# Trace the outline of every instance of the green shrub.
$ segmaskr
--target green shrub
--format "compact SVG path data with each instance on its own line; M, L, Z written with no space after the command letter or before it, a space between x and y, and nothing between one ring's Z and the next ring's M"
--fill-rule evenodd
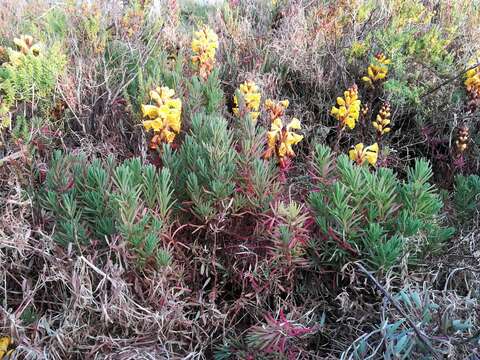
M241 193L236 192L236 200L234 205L243 209L255 212L264 212L269 210L272 201L277 198L281 191L281 185L278 180L278 167L275 161L270 161L262 159L265 149L265 144L266 132L264 128L253 123L247 112L244 117L234 119L234 138L238 140L238 147L240 150L237 155L237 185L241 189ZM244 106L243 99L243 95L237 91L240 106Z
M455 178L455 183L454 202L458 218L465 222L473 218L475 214L480 210L480 177L477 175L463 176L465 175L457 175Z
M333 264L343 264L350 259L359 258L367 260L373 268L386 270L402 261L403 257L408 256L410 263L430 251L438 249L444 241L452 235L453 229L440 227L439 214L443 204L434 186L428 184L433 172L426 160L417 160L414 167L409 169L407 179L401 182L391 169L381 168L371 172L367 166L356 166L344 155L339 156L335 164L330 150L321 144L316 146L314 158L315 172L319 179L316 191L311 193L309 199L317 223L326 241L323 244L323 261Z
M161 235L167 231L170 219L169 214L174 202L172 184L168 168L158 173L152 165L142 165L138 158L127 160L118 166L111 156L104 163L97 159L89 162L83 155L73 156L56 151L52 158L51 165L40 193L39 204L42 209L47 211L55 225L53 239L62 246L67 246L72 243L78 246L87 245L94 239L104 241L106 237L116 234L120 234L137 256L140 265L144 265L147 261L154 260L159 265L167 265L169 256L160 244Z
M4 102L12 106L16 101L36 102L40 100L46 102L50 101L56 86L58 77L61 75L66 64L66 59L59 44L55 44L40 55L36 56L29 54L19 58L17 65L11 67L11 65L0 67L0 90L3 94Z
M218 71L215 69L205 82L196 76L192 77L188 85L189 98L185 108L185 112L194 114L199 111L203 111L207 114L212 114L221 112L224 99L224 94L220 86L220 81Z
M185 138L181 148L174 153L168 145L164 147L163 162L171 171L175 180L177 194L181 199L191 202L190 206L193 214L203 222L209 222L218 216L226 210L235 188L236 153L233 146L233 136L232 131L228 129L226 120L217 115L208 115L199 113L194 115L192 119L191 131Z

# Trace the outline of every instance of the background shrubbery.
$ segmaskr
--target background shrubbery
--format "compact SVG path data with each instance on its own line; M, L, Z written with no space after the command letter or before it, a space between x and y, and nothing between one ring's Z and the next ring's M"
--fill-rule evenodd
M0 340L0 360L8 349L13 357L60 359L70 358L321 359L414 359L479 357L479 306L480 116L480 3L473 1L233 1L210 6L188 1L170 0L52 4L39 0L0 3L0 291L0 334L9 338ZM198 31L205 31L210 47L208 57L199 57ZM143 105L156 106L165 113L151 119ZM152 89L173 102L162 108ZM144 124L147 119L163 129L154 131Z

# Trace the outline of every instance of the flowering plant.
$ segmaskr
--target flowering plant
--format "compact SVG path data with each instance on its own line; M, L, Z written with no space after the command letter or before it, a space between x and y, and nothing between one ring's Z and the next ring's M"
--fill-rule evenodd
M359 118L361 101L358 98L358 88L355 84L344 92L344 97L337 97L337 106L332 107L331 111L331 115L335 117L341 123L342 127L347 126L352 130L355 126L356 122Z
M383 53L378 53L380 54L375 55L375 61L368 66L367 71L367 76L363 76L362 79L364 82L373 87L373 83L386 79L388 72L388 66L392 61L386 57Z
M373 166L377 163L378 155L379 148L377 142L372 145L365 147L363 143L359 143L353 147L349 152L349 156L351 160L356 162L359 165L363 165L366 161Z
M390 110L390 106L388 103L384 103L381 108L376 118L372 123L373 127L377 130L377 132L380 136L390 132L391 130L390 126L389 126L391 121L390 118L391 114Z
M150 143L151 149L156 149L161 142L168 143L172 143L179 132L181 128L181 114L182 104L181 100L177 98L173 98L175 91L167 87L158 87L154 90L150 91L150 99L155 102L155 105L146 105L142 104L141 109L143 117L149 119L142 122L146 131L153 130L154 135Z
M253 81L247 81L240 85L239 90L244 100L246 109L250 118L255 124L260 114L259 111L260 103L261 99L261 95L257 86ZM239 101L236 94L234 97L234 105L233 112L236 116L240 116Z
M205 25L203 28L195 32L191 44L191 48L193 53L192 58L192 63L197 68L200 78L207 79L213 69L215 62L215 56L218 45L218 37L214 31Z
M466 78L464 82L469 100L469 103L468 103L470 110L474 111L480 103L480 66L471 69L466 72Z

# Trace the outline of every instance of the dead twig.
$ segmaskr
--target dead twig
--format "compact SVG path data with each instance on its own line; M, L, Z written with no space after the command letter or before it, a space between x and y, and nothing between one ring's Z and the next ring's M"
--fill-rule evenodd
M420 96L420 100L428 96L442 88L444 86L456 80L462 76L468 71L477 67L480 66L480 62L468 68L463 70L457 74L457 75L452 78L446 80L437 86L429 90Z
M23 155L25 154L25 150L21 150L19 151L4 157L0 159L0 166L5 163L15 160L19 158Z
M431 344L428 338L415 324L404 311L401 306L388 292L378 281L374 276L369 273L361 263L356 262L355 264L361 271L367 275L367 276L392 304L396 309L406 320L410 325L420 340L426 347L430 351L432 355L435 359L442 359L438 355L436 351Z

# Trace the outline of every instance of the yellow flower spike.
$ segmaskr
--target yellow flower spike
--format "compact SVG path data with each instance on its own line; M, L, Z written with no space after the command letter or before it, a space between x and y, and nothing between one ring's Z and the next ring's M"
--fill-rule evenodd
M366 76L363 76L361 79L361 80L370 85L373 85L372 82L371 78Z
M27 54L30 48L33 44L33 37L29 35L21 35L20 38L14 38L14 43L17 47L22 53Z
M157 87L157 91L160 95L160 98L165 101L172 98L175 94L175 92L174 90L167 87Z
M361 79L370 86L374 87L374 83L386 78L388 73L388 66L392 61L386 57L383 53L378 53L380 54L375 55L375 63L370 64L367 69L367 76L363 76Z
M257 120L260 113L258 112L260 105L261 95L257 86L253 81L247 81L240 85L239 90L243 97L245 104L246 109L250 118L255 124ZM233 109L233 113L237 116L239 116L240 112L237 96L235 95L233 100L235 105Z
M367 70L367 73L370 80L374 79L375 76L373 71L374 67L371 65L370 65Z
M164 139L166 143L172 143L174 140L176 135L175 132L169 130L165 130L163 133L163 139Z
M463 125L458 128L455 142L457 150L460 153L464 152L467 149L469 141L469 130L468 126L464 125Z
M151 90L149 93L149 95L152 101L156 102L159 107L162 103L162 100L160 96L159 92L155 91L156 90Z
M350 149L349 154L349 158L354 161L359 165L363 165L366 161L374 167L378 158L378 154L379 148L377 142L369 146L365 147L363 143L359 143Z
M375 56L377 61L381 64L384 65L389 65L391 63L391 59L389 59L382 53L380 53Z
M372 122L372 124L377 131L377 133L381 136L391 131L390 125L391 121L390 118L391 114L390 110L390 106L388 102L385 102L382 106L379 112L376 117L375 121Z
M276 133L280 132L283 128L283 123L281 119L282 118L277 118L272 122L271 127L271 132L275 132Z
M467 80L465 81L468 81L468 79L473 78L476 74L478 70L478 68L475 68L468 70L466 73Z
M358 87L354 84L353 86L344 92L344 98L338 97L337 100L338 107L333 106L330 113L339 121L341 122L342 126L347 126L352 130L355 126L356 122L359 118L361 102L358 98Z
M298 119L294 118L285 127L282 121L278 116L271 124L271 130L267 134L267 149L264 155L264 158L268 159L275 153L281 161L284 157L294 157L295 153L293 150L293 146L299 143L303 139L302 135L297 134L292 131L301 129L301 124Z
M480 104L480 66L478 66L472 69L471 69L466 72L466 78L464 83L469 101L468 102L468 106L471 111L475 111Z
M22 60L25 56L23 53L11 50L10 48L9 50L9 61L7 64L13 65L15 67L19 65L20 65Z
M213 69L215 62L215 56L218 45L218 36L209 27L205 26L203 28L195 32L191 44L191 48L193 53L191 59L193 64L197 69L199 76L206 80Z
M177 98L173 98L175 91L167 87L158 87L149 93L151 100L157 104L155 105L150 105L142 104L141 108L142 112L142 117L149 119L142 122L142 124L145 130L148 131L153 130L154 134L149 146L154 150L161 142L170 143L174 141L175 137L181 130L181 116L182 104L181 100Z
M150 131L148 130L152 130L155 132L161 132L164 126L164 124L161 118L157 118L153 120L147 120L143 122L143 127L144 125L145 130Z
M41 46L38 44L36 44L32 46L30 50L31 50L31 53L35 56L39 56L41 53Z

